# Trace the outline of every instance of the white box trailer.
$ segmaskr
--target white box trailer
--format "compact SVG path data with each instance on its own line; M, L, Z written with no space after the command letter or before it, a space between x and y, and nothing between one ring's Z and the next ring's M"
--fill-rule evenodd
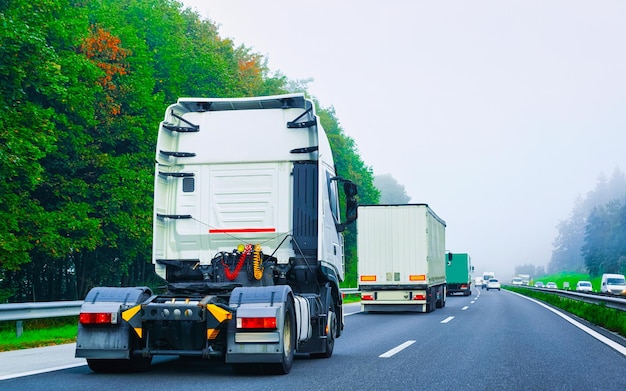
M445 235L445 222L432 211L427 204L401 204L397 205L358 205L357 242L359 286L363 311L406 311L429 312L445 306L446 288Z

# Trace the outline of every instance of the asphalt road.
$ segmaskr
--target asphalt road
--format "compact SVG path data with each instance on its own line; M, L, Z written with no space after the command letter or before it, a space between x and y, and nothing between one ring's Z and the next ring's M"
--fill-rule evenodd
M37 349L19 353L0 353L0 390L89 390L93 389L152 390L194 390L198 389L241 390L439 390L567 390L626 389L626 348L599 334L591 335L568 317L563 317L542 305L507 291L475 291L473 295L448 297L446 307L429 314L413 313L361 313L358 304L346 305L346 330L337 341L334 355L329 359L296 358L290 374L283 376L235 375L229 366L216 362L184 360L173 358L155 358L151 371L144 373L122 374L98 374L91 372L82 360L73 359L73 346Z

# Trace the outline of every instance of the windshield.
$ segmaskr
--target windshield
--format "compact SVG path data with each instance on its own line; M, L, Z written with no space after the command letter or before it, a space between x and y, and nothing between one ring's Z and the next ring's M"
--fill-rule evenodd
M624 285L626 284L624 279L622 278L608 278L607 280L607 284L610 285Z

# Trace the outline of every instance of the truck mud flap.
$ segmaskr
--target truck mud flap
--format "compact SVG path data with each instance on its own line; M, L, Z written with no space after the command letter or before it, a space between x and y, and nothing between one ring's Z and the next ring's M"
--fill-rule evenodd
M146 287L120 288L99 287L91 290L87 295L81 308L81 313L78 328L75 357L102 359L126 359L130 358L132 332L129 324L122 319L121 314L122 309L131 307L149 298L152 293L150 289Z
M290 307L293 313L292 292L289 286L252 287L242 287L234 289L230 298L229 307L236 309L234 321L229 323L227 341L227 348L225 360L228 363L279 363L284 360L285 344L284 332L296 334L295 325L291 325L291 330L284 330L286 308ZM295 345L290 348L295 350Z

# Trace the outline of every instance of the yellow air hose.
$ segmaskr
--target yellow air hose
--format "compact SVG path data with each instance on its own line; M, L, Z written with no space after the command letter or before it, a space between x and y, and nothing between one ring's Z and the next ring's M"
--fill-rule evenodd
M254 244L253 259L253 266L254 276L256 280L260 280L262 278L263 274L263 270L261 256L261 248L260 244L256 244L255 246Z

